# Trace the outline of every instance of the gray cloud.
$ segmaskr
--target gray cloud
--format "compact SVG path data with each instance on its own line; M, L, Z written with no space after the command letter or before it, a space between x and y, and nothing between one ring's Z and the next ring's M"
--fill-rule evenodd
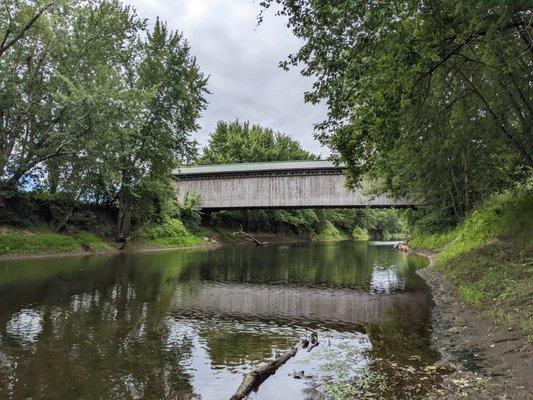
M219 120L231 120L237 118L266 126L287 134L300 141L305 148L326 157L330 152L313 139L313 125L323 120L326 112L325 107L303 103L303 93L311 88L312 79L301 76L297 70L283 71L277 64L301 45L286 26L283 18L275 16L270 11L262 24L257 27L257 16L260 10L259 4L250 0L125 0L130 4L134 5L141 17L149 18L152 23L158 15L168 23L169 28L183 32L189 42L200 67L205 74L210 76L209 85L208 107L200 121L201 128L195 137L203 146Z

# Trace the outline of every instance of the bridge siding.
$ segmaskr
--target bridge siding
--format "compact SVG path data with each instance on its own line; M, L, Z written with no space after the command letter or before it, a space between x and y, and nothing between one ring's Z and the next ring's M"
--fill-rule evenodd
M337 174L290 176L245 176L241 178L190 179L177 182L176 187L178 201L183 201L187 194L200 194L201 208L214 209L278 208L303 208L310 207L314 208L331 207L360 207L364 206L379 207L412 206L409 201L399 201L395 202L384 196L380 196L371 199L364 195L361 190L349 191L345 188L345 177L340 172Z

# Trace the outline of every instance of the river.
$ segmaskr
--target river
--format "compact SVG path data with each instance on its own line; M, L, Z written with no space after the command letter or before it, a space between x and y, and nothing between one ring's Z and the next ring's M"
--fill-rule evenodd
M395 251L390 243L345 241L286 245L226 247L213 250L194 250L1 261L0 266L0 399L228 399L240 384L243 373L296 345L301 338L317 332L321 344L310 352L301 350L251 395L253 399L330 399L346 397L353 388L345 383L358 381L358 390L368 391L368 385L388 385L392 397L418 398L421 380L432 381L416 372L398 379L398 371L423 371L423 366L433 364L439 355L431 348L431 297L427 287L415 270L425 265L424 258Z

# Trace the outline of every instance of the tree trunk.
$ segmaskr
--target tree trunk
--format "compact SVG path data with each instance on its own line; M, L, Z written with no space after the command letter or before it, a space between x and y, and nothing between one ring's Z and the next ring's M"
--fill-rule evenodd
M3 142L1 146L0 165L0 178L4 175L6 167L7 166L12 153L14 147L15 141L13 137L6 137ZM1 126L0 129L2 129Z
M132 200L130 191L129 186L123 184L119 192L119 207L117 223L117 241L126 241L130 233L131 227L132 209L131 211L132 204Z
M296 355L300 347L307 350L309 352L315 347L319 345L318 335L315 331L311 333L310 341L306 339L302 339L298 345L265 364L254 369L245 375L241 384L230 400L240 400L245 399L252 390L257 391L258 387L269 377L275 373L278 369L290 359Z
M66 227L69 220L72 215L75 208L83 193L81 190L76 196L72 197L71 203L69 209L65 215L62 221L58 225L56 229L59 232L64 231Z
M266 245L266 242L262 242L253 237L252 235L244 231L242 224L241 223L240 231L237 233L240 233L248 238L252 241L258 246L261 246Z
M58 191L60 177L60 173L58 165L52 162L48 163L47 167L48 173L48 178L49 190L50 194L54 194Z

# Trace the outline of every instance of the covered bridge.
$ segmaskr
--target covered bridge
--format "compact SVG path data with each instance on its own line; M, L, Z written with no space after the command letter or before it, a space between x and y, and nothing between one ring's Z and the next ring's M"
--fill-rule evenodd
M370 197L364 194L364 188L352 191L346 188L343 167L326 160L269 162L181 167L174 171L177 198L181 203L188 196L199 196L201 209L205 211L227 210L231 209L320 208L374 207L379 208L404 207L414 207L413 203L407 200L393 200L385 196Z

